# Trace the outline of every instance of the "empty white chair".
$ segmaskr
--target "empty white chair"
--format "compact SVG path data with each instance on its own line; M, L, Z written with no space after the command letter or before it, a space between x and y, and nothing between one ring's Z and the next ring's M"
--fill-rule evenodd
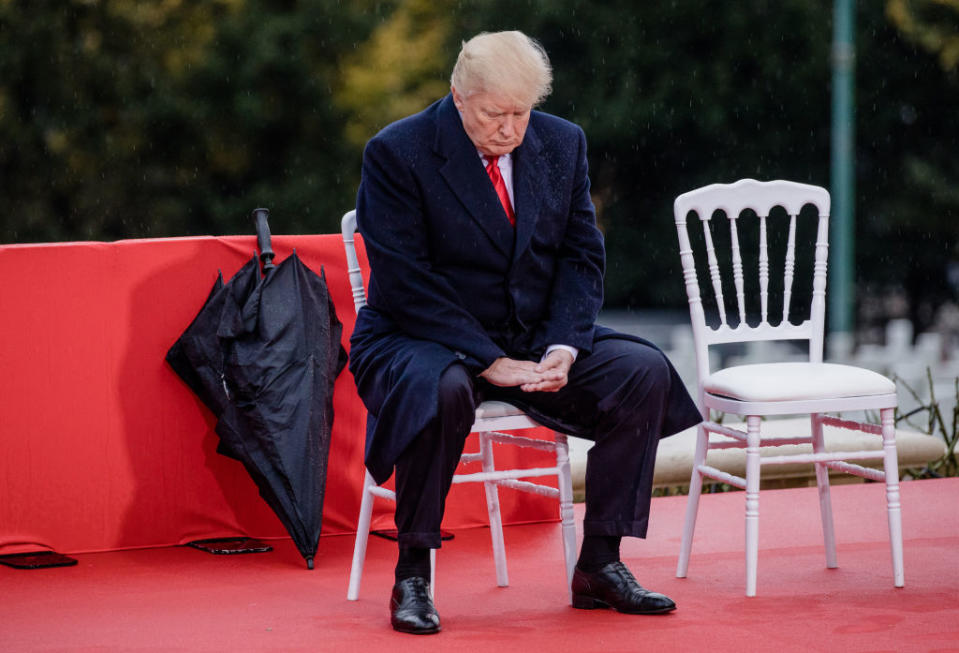
M566 434L553 432L553 441L515 435L503 432L541 427L521 410L505 402L485 401L477 407L476 418L471 430L479 435L479 452L464 453L461 462L481 462L482 472L455 474L452 483L484 482L498 586L508 586L508 577L502 523L497 488L502 487L558 498L562 541L564 550L566 586L569 590L576 558L575 550L576 544L571 476ZM355 601L358 596L371 521L374 496L395 500L395 492L377 485L367 470L365 477L347 598ZM542 468L496 469L493 454L493 443L513 445L555 452L556 466ZM350 211L342 217L342 231L356 312L366 304L363 277L354 243L356 224L355 211ZM556 475L558 488L520 479Z
M745 490L745 528L746 596L756 595L760 475L762 466L802 462L815 464L827 567L837 567L828 471L838 470L885 483L894 583L897 588L904 585L900 499L894 418L897 403L895 385L880 374L856 367L823 363L823 350L828 222L831 197L822 187L783 181L758 182L747 178L732 184L713 184L678 196L673 206L693 330L698 372L698 401L705 420L699 427L677 574L686 577L703 478L707 477ZM708 350L714 344L796 339L808 342L808 362L761 363L711 371ZM823 439L823 424L873 433L883 439L882 450L826 452ZM811 416L811 435L771 439L760 435L763 417L805 413ZM741 447L746 448L746 478L734 476L706 464L707 449ZM811 301L801 310L792 308L793 280L801 270L810 272L811 285L800 289L810 293ZM759 455L762 447L810 442L814 452L796 455ZM691 231L704 258L699 263L708 270L709 282L703 284L713 323L708 325L691 238ZM879 411L880 426L823 414L845 411ZM745 417L746 431L730 428L711 420L711 411ZM811 267L797 265L797 253L804 243L813 254ZM883 458L883 472L847 461ZM713 245L721 239L729 242L728 254ZM758 274L747 274L743 269L755 260ZM728 305L723 291L732 291L736 300ZM686 224L689 217L702 226L702 232ZM780 300L782 313L771 317Z

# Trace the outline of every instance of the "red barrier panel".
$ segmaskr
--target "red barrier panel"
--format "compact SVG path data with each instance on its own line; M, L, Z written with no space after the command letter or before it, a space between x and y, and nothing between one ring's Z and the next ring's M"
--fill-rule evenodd
M215 418L164 361L165 354L203 305L220 269L227 281L254 254L254 237L188 238L1 246L0 254L0 554L46 547L73 553L137 547L174 545L201 538L243 535L266 538L287 536L282 526L263 501L240 463L216 454ZM352 532L359 511L365 414L348 369L337 380L334 402L335 415L325 497L323 535ZM295 248L302 261L318 273L322 266L344 330L345 347L355 319L340 236L273 236L278 263ZM453 487L444 527L453 528L486 524L485 502L480 484ZM556 519L555 500L502 491L504 520L509 523ZM378 502L373 528L392 528L392 511L387 502Z

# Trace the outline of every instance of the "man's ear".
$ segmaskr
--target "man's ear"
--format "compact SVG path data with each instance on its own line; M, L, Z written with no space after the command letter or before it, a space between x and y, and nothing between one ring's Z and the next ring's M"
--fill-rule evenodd
M457 109L462 112L463 110L463 105L462 98L454 86L451 85L451 91L454 103Z

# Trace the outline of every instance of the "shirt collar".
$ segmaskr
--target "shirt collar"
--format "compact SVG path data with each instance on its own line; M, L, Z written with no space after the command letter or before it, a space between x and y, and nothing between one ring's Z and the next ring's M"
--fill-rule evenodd
M507 162L511 163L512 152L499 156L498 164L501 160L503 162ZM485 162L487 161L487 157L478 150L477 149L477 153L481 159Z

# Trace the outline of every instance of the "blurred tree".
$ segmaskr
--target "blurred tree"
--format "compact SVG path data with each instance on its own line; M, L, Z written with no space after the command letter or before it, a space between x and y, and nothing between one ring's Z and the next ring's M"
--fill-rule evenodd
M362 148L372 135L389 123L419 111L448 92L450 68L448 61L453 55L450 48L450 19L452 4L450 0L409 0L400 3L390 18L375 29L369 39L344 59L339 87L336 93L336 102L349 116L346 127L346 137L353 146Z
M362 145L382 126L443 96L460 41L484 30L521 29L542 41L555 65L555 91L542 108L582 124L588 135L594 200L608 240L607 306L685 306L670 205L676 195L703 184L746 177L793 179L828 185L831 0L745 0L736 4L565 0L232 0L141 2L134 0L0 0L0 201L6 209L0 225L0 242L251 232L246 215L257 204L272 208L277 233L334 232L338 216L354 202ZM944 271L958 260L959 106L954 48L956 0L889 0L860 4L857 25L857 278L864 294L905 287L917 327L928 323L933 307L955 294Z
M923 33L936 32L944 44L959 38L959 15L952 1L887 3L887 15L896 17L898 9L907 12L889 22L877 11L862 12L858 71L859 87L857 162L860 203L857 209L860 247L858 278L865 293L882 295L905 291L908 314L895 316L910 317L918 331L933 324L937 308L947 301L957 301L959 288L949 284L948 269L959 261L959 136L959 79L954 61L950 69L942 49L929 48ZM934 5L941 7L936 19L929 10Z
M358 153L341 138L346 116L331 103L331 87L337 82L339 58L363 40L390 7L376 2L233 0L149 3L132 0L1 1L0 12L0 199L7 210L0 229L0 242L158 236L251 231L246 216L253 207L264 204L274 210L277 233L329 231L336 223L336 216L352 203L354 171L358 168Z
M893 25L911 40L919 44L926 50L937 55L944 70L953 72L959 69L959 0L887 0L886 13Z

